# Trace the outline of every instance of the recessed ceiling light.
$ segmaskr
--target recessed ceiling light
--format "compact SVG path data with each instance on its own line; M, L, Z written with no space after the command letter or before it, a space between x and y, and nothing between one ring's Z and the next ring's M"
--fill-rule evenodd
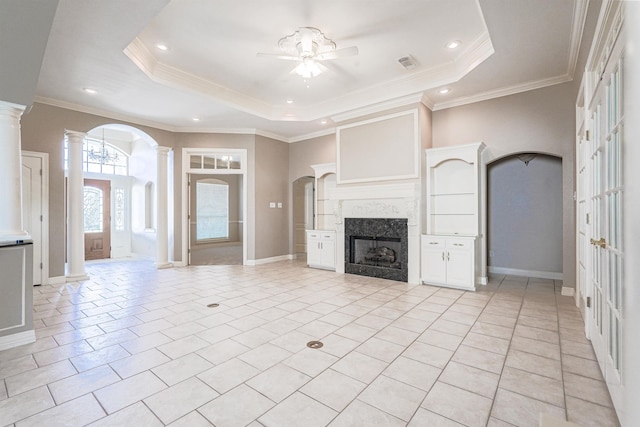
M319 123L323 124L323 125L328 123L328 120L326 119L324 119Z
M443 88L437 91L441 94L445 94L449 93L451 89L449 88Z
M169 49L167 45L162 43L158 43L157 45L156 43L156 48L163 51L168 51Z
M453 40L446 44L446 47L450 49L454 49L460 46L462 42L459 40Z
M201 119L197 117L193 117L192 120L192 121L197 122L201 121L199 120Z
M293 102L293 99L287 99L286 102L288 104L293 104L294 100Z
M89 94L97 94L98 92L97 90L90 88L83 88L83 91Z

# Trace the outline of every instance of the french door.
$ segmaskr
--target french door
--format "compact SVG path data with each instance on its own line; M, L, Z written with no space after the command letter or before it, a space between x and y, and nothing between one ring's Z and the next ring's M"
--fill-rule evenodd
M83 192L84 202L84 229L85 251L85 260L105 259L111 257L111 226L110 203L110 181L93 179L85 179Z
M622 281L623 271L622 212L623 192L621 151L624 139L623 84L623 58L620 49L612 55L607 67L604 71L592 104L590 121L592 134L587 143L588 151L586 160L590 176L589 193L590 217L587 221L589 240L587 248L589 262L587 295L590 299L587 309L587 331L616 408L621 409L623 383L621 382L622 354L621 347L623 322L622 309Z

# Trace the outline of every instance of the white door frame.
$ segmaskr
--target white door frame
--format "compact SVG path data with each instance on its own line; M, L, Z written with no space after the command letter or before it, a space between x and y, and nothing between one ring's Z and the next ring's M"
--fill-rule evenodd
M42 168L41 181L42 188L41 195L41 204L42 214L41 229L42 233L41 250L42 274L42 285L49 284L49 154L47 153L28 151L23 150L21 153L22 157L31 157L40 159Z
M233 174L242 175L242 208L243 216L242 225L243 265L247 265L248 244L247 243L248 235L247 230L248 206L247 153L247 149L211 148L182 148L182 214L181 218L182 226L182 260L180 265L188 265L189 261L189 221L188 217L189 213L189 189L188 187L189 175L200 174L205 174L209 175L222 174L226 175ZM215 155L240 155L241 169L199 169L191 168L190 163L190 155L206 155L210 156Z

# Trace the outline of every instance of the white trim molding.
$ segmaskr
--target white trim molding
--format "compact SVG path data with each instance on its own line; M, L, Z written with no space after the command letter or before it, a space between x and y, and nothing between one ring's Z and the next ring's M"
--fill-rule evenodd
M489 273L519 276L534 278L550 279L555 280L563 280L563 275L562 273L531 270L517 269L510 268L496 267L489 266L488 269Z
M35 330L29 330L9 335L0 337L0 351L19 346L32 343L36 341Z
M251 260L247 260L246 265L252 266L256 266L266 264L283 261L292 260L296 258L296 254L287 254L289 255L284 255L266 258Z

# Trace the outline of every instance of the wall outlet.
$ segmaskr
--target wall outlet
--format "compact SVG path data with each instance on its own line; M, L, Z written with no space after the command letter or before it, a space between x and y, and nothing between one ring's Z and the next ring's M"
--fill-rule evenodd
M282 202L278 202L277 204L277 208L281 209L283 208L283 204Z
M270 202L269 204L269 208L276 208L276 203L274 202Z

